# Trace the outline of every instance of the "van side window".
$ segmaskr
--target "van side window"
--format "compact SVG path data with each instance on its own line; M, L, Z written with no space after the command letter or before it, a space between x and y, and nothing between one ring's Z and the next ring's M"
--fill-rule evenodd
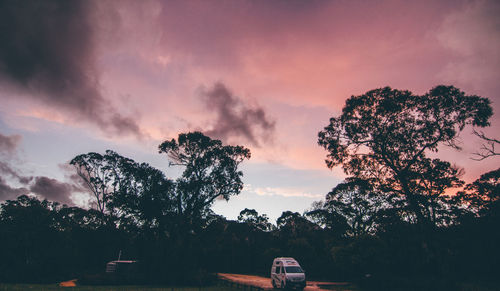
M279 274L280 272L280 268L281 267L277 266L275 272L275 273Z

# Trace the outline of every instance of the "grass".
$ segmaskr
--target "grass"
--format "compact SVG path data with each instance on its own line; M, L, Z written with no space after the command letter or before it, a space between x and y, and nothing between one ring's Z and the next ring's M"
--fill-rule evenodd
M464 291L492 291L499 290L499 287L497 286L493 286L493 284L479 283L465 283L461 284L459 289L457 290Z
M60 291L64 290L71 291L141 291L236 291L237 289L224 286L193 287L169 287L147 286L87 286L65 287L61 287L56 284L0 284L0 291Z

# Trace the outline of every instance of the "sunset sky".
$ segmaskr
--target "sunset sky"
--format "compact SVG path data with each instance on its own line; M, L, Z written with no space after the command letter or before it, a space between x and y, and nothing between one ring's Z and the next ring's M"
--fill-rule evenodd
M347 97L385 86L423 94L438 84L453 85L468 93L490 98L494 109L491 127L484 130L487 135L500 139L500 1L359 1L251 0L149 1L0 1L0 201L28 193L69 204L85 206L89 198L71 183L72 170L66 163L78 154L111 149L138 162L147 162L175 178L180 170L168 166L167 156L158 154L157 148L162 141L176 137L179 133L197 130L227 143L243 145L251 149L252 158L242 165L245 187L241 194L227 202L218 200L212 209L216 212L234 220L243 208L253 208L275 220L285 210L302 212L321 199L344 177L341 169L327 170L324 161L326 152L317 145L317 133L327 124L330 117L338 115ZM499 158L495 157L480 162L470 159L483 142L466 130L461 135L463 151L441 150L439 156L465 169L464 179L469 182L478 178L481 173L498 168Z

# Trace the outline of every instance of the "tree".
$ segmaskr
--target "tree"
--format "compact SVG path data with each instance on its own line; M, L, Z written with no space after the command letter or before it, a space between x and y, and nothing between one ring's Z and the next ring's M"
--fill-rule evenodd
M297 212L288 211L284 211L281 216L277 219L277 227L281 229L282 228L288 225L288 226L295 227L299 221L303 220L304 218Z
M164 173L146 163L140 163L128 163L118 164L120 174L123 176L118 179L121 181L118 189L112 198L111 203L114 209L120 209L121 217L126 221L132 221L135 225L145 228L158 228L165 230L169 222L169 218L174 214L173 202L172 198L174 195L175 186L173 181L165 177Z
M348 178L344 182L339 184L328 193L324 205L325 210L329 213L334 213L339 215L345 219L349 227L348 234L354 236L374 233L376 230L376 217L380 210L391 207L389 200L373 190L370 181L353 178Z
M472 208L475 213L482 215L492 214L499 211L500 195L500 168L481 175L480 178L465 186L465 191L459 193L459 197Z
M107 213L111 213L111 209L109 209L108 205L111 200L114 193L116 193L120 186L121 176L118 168L119 164L133 163L133 161L125 158L110 150L107 150L105 155L93 152L79 155L74 158L69 163L74 166L78 174L82 179L84 183L95 198L96 206L97 210L103 214Z
M40 280L39 276L52 267L51 261L53 254L57 252L57 235L54 228L57 209L59 208L59 204L55 202L50 202L46 200L41 201L36 198L25 195L21 195L15 200L8 200L3 203L0 208L0 233L2 234L1 251L2 262L0 264L1 273L0 278L4 280L35 279ZM20 270L36 270L39 272L29 272L19 273ZM3 274L10 274L14 278L8 279L9 275Z
M335 236L344 236L350 228L345 217L344 217L338 213L326 208L324 201L316 201L312 203L311 208L304 214L308 219L317 225L326 230Z
M263 231L268 231L272 230L272 225L273 224L269 223L269 219L266 214L260 215L258 213L255 209L251 209L245 208L245 209L241 211L237 219L240 222L246 223L254 227Z
M277 220L277 225L278 229L294 236L300 235L302 234L311 233L315 230L319 229L319 226L308 220L303 216L297 212L288 211L284 211L281 216Z
M75 229L89 229L93 230L99 228L101 220L101 213L95 209L91 209L87 210L77 207L63 207L57 212L56 227L60 231L72 231Z
M120 219L122 225L131 223L137 226L149 228L161 226L164 228L169 214L173 213L172 200L174 185L173 181L169 180L161 171L152 167L146 163L138 163L131 159L124 157L113 151L107 150L105 154L91 153L79 155L70 162L76 169L78 174L83 180L96 199L97 210L104 214L110 214Z
M437 152L440 146L446 146L459 150L459 133L468 125L483 127L488 126L492 110L489 99L477 96L467 96L460 90L452 86L437 86L424 95L415 95L408 91L396 90L389 87L373 90L359 96L352 96L347 100L340 116L331 118L329 124L318 135L318 144L328 151L326 163L329 168L341 165L347 175L371 181L377 191L399 195L405 199L411 212L416 216L417 222L423 223L431 221L433 216L433 202L448 188L462 185L460 178L461 170L447 162L436 158L426 157L429 152Z
M250 158L250 150L242 146L235 146L223 145L220 140L214 140L206 136L200 132L180 133L177 139L166 141L159 145L159 152L167 154L170 160L169 165L182 166L184 170L181 176L176 182L176 197L174 197L177 213L183 217L189 219L192 225L193 220L202 218L208 211L210 207L216 199L221 199L228 200L231 196L239 194L243 187L243 183L241 179L243 173L237 169L243 160Z

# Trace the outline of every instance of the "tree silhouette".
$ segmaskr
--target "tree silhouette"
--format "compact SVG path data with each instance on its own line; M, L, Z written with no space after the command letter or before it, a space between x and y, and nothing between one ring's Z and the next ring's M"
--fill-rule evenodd
M76 169L78 174L83 180L96 199L97 210L104 214L110 214L121 221L120 225L132 224L138 227L143 227L147 228L158 227L165 229L168 223L168 218L174 212L172 199L175 188L174 182L166 178L162 172L146 163L138 163L131 159L124 157L113 151L107 150L105 154L91 153L79 155L70 162Z
M263 231L268 231L272 230L273 225L269 222L269 218L265 214L261 215L259 215L257 211L255 209L251 209L245 208L245 209L241 211L237 219L238 219L239 222L243 222Z
M111 201L111 203L114 209L120 209L121 218L132 222L140 228L160 228L163 232L168 228L169 220L175 212L173 201L175 186L173 181L165 177L164 173L146 163L127 162L119 165L121 175L119 188L115 193Z
M100 225L101 219L101 213L95 209L91 209L87 210L77 207L62 207L58 212L56 222L56 226L58 230L63 231L72 231L76 229L98 229Z
M324 205L324 209L329 213L334 213L343 217L349 226L348 235L357 236L376 232L376 217L380 210L388 208L392 206L387 198L374 191L370 182L365 180L361 180L356 178L348 178L344 182L339 184L328 193Z
M297 212L288 211L284 211L281 216L277 218L277 226L280 231L288 233L286 235L296 236L301 234L310 233L315 230L319 229L319 226L313 223Z
M480 215L486 215L491 214L500 210L499 206L500 196L500 168L481 175L480 178L465 186L465 191L461 192L458 196L472 208L474 212Z
M74 166L78 174L82 179L89 190L93 195L96 201L96 207L102 214L111 213L111 209L109 209L108 204L111 200L114 193L119 189L121 177L119 173L119 164L129 163L133 163L133 161L120 156L116 153L110 150L108 150L105 155L93 152L79 155L74 158L69 163Z
M26 277L37 277L44 273L44 268L50 268L50 256L56 251L53 247L58 245L53 239L57 237L54 228L54 224L56 216L54 214L59 206L58 203L50 202L46 200L41 201L34 197L23 195L14 200L8 200L2 204L0 215L0 219L2 227L2 249L8 250L2 254L2 259L11 264L0 263L1 273L5 273L13 275L16 277L24 276L20 274L14 274L9 270L25 270L35 272Z
M241 177L243 173L237 169L239 165L243 160L250 158L250 150L242 146L236 146L222 145L221 140L213 140L200 132L180 133L177 139L166 141L159 145L159 153L166 153L170 160L169 165L182 166L184 170L181 177L176 180L175 208L178 214L191 224L196 220L203 218L208 212L209 208L217 198L227 200L232 196L239 194L243 187Z
M420 223L432 221L435 201L448 188L464 184L459 178L461 170L440 159L427 157L428 152L437 152L441 145L459 149L458 141L459 133L468 125L483 127L489 125L488 120L493 113L488 98L476 96L467 96L457 88L450 86L438 86L421 96L415 95L408 91L395 90L388 87L370 91L363 95L350 97L346 102L341 115L330 119L330 123L319 134L318 144L328 151L326 163L330 169L340 164L347 175L372 181L374 188L383 193L390 193L404 197L409 209Z
M325 230L331 235L335 237L341 237L347 234L350 227L347 222L346 218L340 214L336 212L326 208L324 201L315 201L312 205L310 209L304 215L311 221Z

